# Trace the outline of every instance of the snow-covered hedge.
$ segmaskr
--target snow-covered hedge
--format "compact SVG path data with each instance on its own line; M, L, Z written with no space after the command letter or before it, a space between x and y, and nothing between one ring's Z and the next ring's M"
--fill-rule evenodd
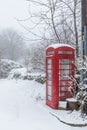
M23 67L23 66L16 62L6 59L1 59L0 62L0 78L4 78L8 77L10 71L15 68L19 68Z
M46 74L37 73L33 73L29 72L31 73L27 72L26 68L19 68L17 69L13 69L10 73L8 77L10 79L17 79L30 80L34 80L42 84L44 84L46 80L45 75Z

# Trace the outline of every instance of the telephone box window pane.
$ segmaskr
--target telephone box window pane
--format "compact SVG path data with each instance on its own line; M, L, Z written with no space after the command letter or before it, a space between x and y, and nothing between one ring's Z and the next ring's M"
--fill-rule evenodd
M69 70L69 75L71 75L72 71L73 70Z
M48 79L51 80L52 80L52 75L48 74Z
M60 75L65 76L70 76L72 71L70 70L63 70L59 72L62 74Z
M72 67L69 63L69 65L60 64L59 67L59 69L72 69Z
M69 69L70 65L61 65L61 69Z
M52 65L48 65L48 69L52 69Z
M71 64L71 60L67 59L60 59L59 62L59 64Z
M60 93L60 96L65 96L65 93L61 92L63 93Z
M48 86L48 95L51 96L52 96L52 86Z
M62 76L61 75L60 80L69 80L69 76Z
M52 80L52 70L48 70L47 73L48 73L47 76L48 74L48 79L51 80Z
M48 100L51 101L52 99L52 97L50 96L48 96Z
M52 64L52 59L48 59L47 63L48 61L48 64Z
M61 85L64 86L66 85L66 82L65 81L61 81Z
M48 80L48 84L51 85L52 85L52 81Z
M62 62L64 64L69 64L69 60L67 59L63 59Z
M63 80L68 80L69 78L69 76L63 76Z
M66 91L66 87L61 87L61 91Z
M51 75L52 75L52 70L47 70L47 73Z
M63 76L62 80L69 80L69 76Z
M69 75L69 70L62 70L61 73L63 75Z

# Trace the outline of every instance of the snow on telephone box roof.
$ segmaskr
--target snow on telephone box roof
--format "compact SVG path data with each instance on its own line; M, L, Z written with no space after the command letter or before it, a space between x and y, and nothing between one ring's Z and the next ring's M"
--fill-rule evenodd
M73 47L67 44L61 43L57 44L55 44L49 45L46 49L46 50L51 47L55 49L61 47L69 47L73 49L75 49Z

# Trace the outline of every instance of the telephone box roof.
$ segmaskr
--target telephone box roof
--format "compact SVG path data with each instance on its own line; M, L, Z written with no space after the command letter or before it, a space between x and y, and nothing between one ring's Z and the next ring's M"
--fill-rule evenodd
M62 43L58 43L60 44L53 44L48 46L47 49L50 47L54 48L55 49L61 47L69 47L75 49L70 45Z

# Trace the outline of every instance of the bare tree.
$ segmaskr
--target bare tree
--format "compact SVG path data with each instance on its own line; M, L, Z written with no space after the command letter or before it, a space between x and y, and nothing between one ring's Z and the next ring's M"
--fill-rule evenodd
M45 34L45 39L48 39L53 41L53 43L57 42L60 43L62 42L71 44L76 47L76 55L78 58L79 52L79 32L80 32L79 28L81 27L80 22L81 21L80 18L80 0L47 0L43 1L39 0L27 0L29 3L29 16L28 20L32 22L34 26L32 28L28 28L28 31L35 34L33 31L33 29L38 28L40 33L36 34L36 35L36 36L40 34L40 36L39 38L44 40L43 38L43 34ZM38 11L37 10L36 12L32 11L31 7L35 6ZM43 27L42 34L40 27ZM38 10L38 6L39 6L39 10Z
M32 56L31 53L32 49L30 48L25 48L24 50L23 61L24 59L24 64L26 68L27 72L29 72L29 67L31 67L32 66L31 61Z
M81 24L80 20L81 22L80 17L80 13L81 15L80 8L81 4L80 6L81 1L79 0L60 0L61 4L62 2L66 8L67 12L69 12L70 17L68 18L72 20L72 25L74 25L70 27L70 26L68 23L69 28L71 31L73 35L75 40L74 41L76 45L76 55L78 58L79 54L79 42L78 44L79 40L79 35L78 37L79 33L79 29L81 25L80 24ZM79 25L78 26L78 22L79 20Z
M6 29L8 30L4 30L1 32L0 43L0 47L2 51L2 57L5 58L13 60L16 60L22 56L21 53L22 55L23 44L24 46L24 41L21 35L16 31L12 29Z
M40 45L38 42L37 46L38 45L36 48L35 45L32 49L31 54L31 64L33 69L36 69L41 71L45 71L45 47ZM34 51L33 52L33 50L34 50Z
M44 53L47 46L47 45L55 43L65 43L70 44L76 48L76 55L78 58L79 54L79 47L80 27L81 26L79 21L81 21L80 18L80 0L43 0L45 1L39 0L27 0L29 4L29 10L28 8L29 13L29 17L27 19L23 20L18 20L22 27L26 29L30 34L29 40L35 44L35 43L39 43L40 44L36 49L36 46L34 47L31 55L32 63L36 68L36 64L40 69L39 65L43 64L44 67L45 59L45 55ZM27 26L27 27L21 23L27 22L28 20L31 26ZM34 11L35 7L37 9ZM32 38L31 36L32 33ZM42 60L43 58L43 62Z

